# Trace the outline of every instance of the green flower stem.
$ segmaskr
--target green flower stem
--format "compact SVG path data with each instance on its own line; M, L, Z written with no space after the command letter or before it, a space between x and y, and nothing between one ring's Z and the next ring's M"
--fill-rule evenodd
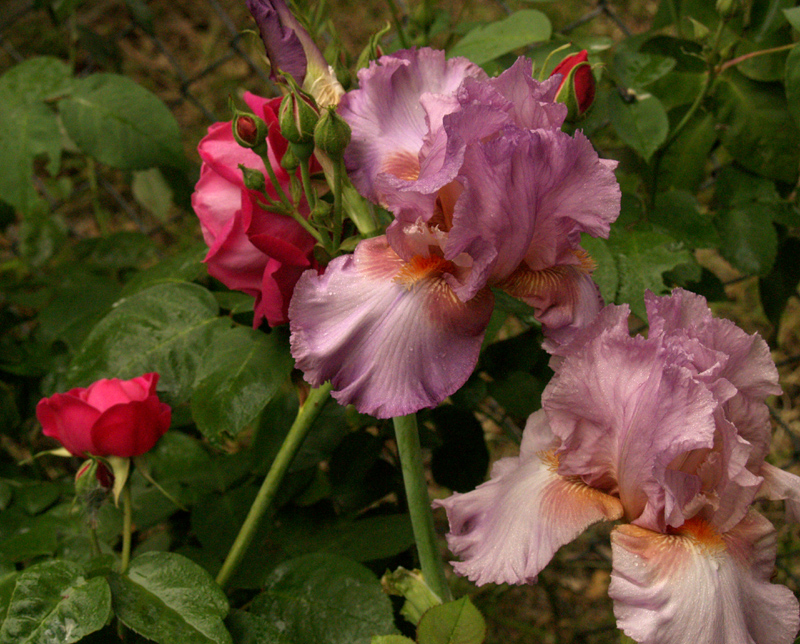
M333 245L334 249L338 250L341 240L343 217L342 206L343 202L344 170L344 160L341 158L334 161L334 183L333 190L334 196L333 219Z
M271 164L269 157L269 153L265 152L262 156L263 161L271 182L274 187L279 198L284 207L288 209L294 209L292 204L277 179L276 174Z
M316 204L317 196L311 184L309 166L309 161L304 161L300 163L301 179L304 193L310 209L313 209Z
M398 449L411 521L424 579L431 589L445 602L452 600L452 595L446 580L442 560L438 551L431 507L423 465L416 418L415 414L393 418Z
M269 508L290 465L300 448L312 425L329 398L331 387L330 383L326 383L318 388L310 391L307 399L300 409L290 430L271 466L243 524L216 578L216 582L222 587L227 584L240 564L266 512Z
M127 570L130 562L132 537L132 504L130 487L127 483L123 489L122 493L123 511L123 540L121 558L120 573L124 574Z

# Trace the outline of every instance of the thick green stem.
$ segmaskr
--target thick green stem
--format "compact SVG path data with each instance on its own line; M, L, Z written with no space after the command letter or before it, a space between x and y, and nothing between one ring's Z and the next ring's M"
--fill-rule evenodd
M453 599L445 577L443 563L438 551L431 507L421 453L416 416L413 414L393 419L398 449L411 521L423 576L431 589L445 602Z
M127 483L123 489L122 493L123 511L123 539L120 569L120 573L124 574L127 570L130 562L132 538L132 504L130 488Z
M291 463L299 450L313 423L329 398L331 387L329 382L310 391L307 399L298 412L297 416L271 466L243 524L216 578L217 583L222 587L226 585L240 564L258 528L263 517L269 508L286 474Z

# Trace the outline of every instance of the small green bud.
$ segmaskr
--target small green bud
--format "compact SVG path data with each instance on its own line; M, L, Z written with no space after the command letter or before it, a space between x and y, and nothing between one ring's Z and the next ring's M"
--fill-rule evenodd
M268 126L264 121L255 115L242 112L237 110L234 115L232 125L232 129L234 138L239 145L246 148L251 149L259 153L261 149L266 147L266 139L268 131Z
M291 174L295 172L300 164L300 160L290 144L282 158L280 163L281 167Z
M716 10L720 17L726 20L734 17L739 10L741 6L740 0L716 0Z
M351 138L351 130L348 124L338 115L332 106L324 110L314 131L314 140L316 147L326 154L332 159L338 159L342 157L345 149L349 143Z
M80 467L75 476L75 486L76 494L79 495L92 491L98 487L97 474L98 462L93 459L88 459Z
M279 110L279 123L282 135L291 143L301 144L310 142L313 138L313 132L319 118L316 108L312 105L313 99L305 96L298 90L293 90L283 98Z
M314 147L313 138L307 142L303 143L289 143L288 149L292 151L300 163L306 163L311 157L314 151Z
M258 170L239 164L239 168L243 175L243 179L246 189L253 190L259 192L264 192L266 188L266 181L263 173Z
M324 224L328 222L333 207L330 203L320 199L310 213L310 218L312 221Z

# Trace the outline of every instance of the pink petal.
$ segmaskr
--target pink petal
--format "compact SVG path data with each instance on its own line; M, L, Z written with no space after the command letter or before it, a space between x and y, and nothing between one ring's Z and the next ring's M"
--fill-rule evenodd
M768 520L753 511L729 533L720 534L700 519L690 520L674 535L661 534L631 525L618 526L612 533L613 568L609 593L614 601L614 610L620 629L641 644L730 644L735 643L774 644L792 644L800 623L797 600L788 588L768 583L775 567L775 532Z
M358 73L360 88L343 95L338 112L351 126L352 138L345 155L348 172L356 188L367 198L378 203L383 202L383 194L376 188L375 181L382 172L406 179L416 179L419 171L419 154L428 132L439 124L428 122L426 117L439 121L442 111L430 107L427 114L421 103L423 95L452 95L466 76L485 78L485 72L464 58L445 59L444 52L426 48L416 50L406 50L381 58Z
M65 394L55 394L51 397L40 400L36 409L37 418L42 425L44 435L57 439L72 455L83 456L88 453L93 454L97 453L91 434L91 429L96 420L100 417L100 412L88 403L72 394L77 391L73 390Z
M768 408L763 404L767 396L781 394L777 371L766 342L757 334L749 335L731 321L713 317L705 298L682 289L675 289L670 297L657 297L649 292L645 296L651 332L666 336L674 344L690 355L700 378L706 382L724 404L726 417L735 425L740 435L755 447L751 463L760 463L769 450L771 431Z
M601 520L616 520L623 514L619 500L591 488L577 480L561 477L556 472L558 463L553 451L535 449L553 443L542 412L532 415L525 430L520 458L503 458L493 466L490 480L467 494L456 493L447 499L434 503L446 509L451 531L447 536L449 548L462 559L454 564L454 570L480 585L486 583L531 583L560 547L574 539L590 525Z
M666 470L673 459L694 449L712 448L716 427L714 420L715 401L705 387L691 378L690 373L674 365L656 338L629 337L627 329L616 324L608 329L594 324L567 355L543 395L543 405L554 433L562 440L559 473L565 476L580 476L588 485L620 496L627 519L663 531L666 520L664 513L668 495L686 496L682 489L667 489ZM681 481L698 489L700 479L694 478Z
M104 412L95 423L91 431L97 455L105 456L110 455L126 458L138 456L150 450L158 440L169 428L171 417L171 410L169 406L160 402L155 395L144 400L115 405Z
M759 493L759 497L774 500L785 500L787 519L795 523L800 523L800 477L790 473L764 462L759 471L764 480Z
M285 324L289 321L288 310L295 286L300 277L307 269L307 267L285 264L270 258L264 271L261 288L256 297L254 308L254 328L258 327L264 318L271 327Z
M335 398L342 404L354 404L359 411L383 418L407 414L439 403L459 388L470 375L476 363L483 334L491 314L493 302L488 289L466 303L458 299L444 280L436 276L444 262L439 258L420 258L418 263L405 263L388 245L384 236L360 242L353 255L339 257L329 264L323 276L307 270L298 281L289 310L292 352L307 381L316 386L331 379Z
M144 400L149 396L154 395L159 376L155 373L149 373L131 380L109 379L102 379L93 383L87 388L83 399L89 404L101 412L116 404L125 403L135 400Z

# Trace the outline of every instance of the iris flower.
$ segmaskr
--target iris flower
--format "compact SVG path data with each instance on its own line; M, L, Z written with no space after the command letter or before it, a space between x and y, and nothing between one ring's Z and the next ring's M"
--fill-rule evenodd
M499 288L533 306L551 341L558 344L593 318L602 303L590 275L594 263L579 246L581 233L605 237L619 212L620 192L612 171L617 163L600 159L581 132L571 137L559 130L566 108L554 102L558 78L539 83L531 78L531 62L523 58L500 76L489 80L481 70L463 58L445 60L443 52L423 48L384 57L359 74L360 88L343 96L338 112L350 125L354 135L344 157L354 185L364 196L390 209L396 217L383 236L362 241L353 254L334 259L321 276L308 270L297 284L289 311L293 356L312 386L331 379L334 396L343 404L353 403L358 410L381 418L402 415L436 405L459 388L473 371L494 304L492 288Z
M608 306L569 343L558 347L552 361L556 374L542 396L542 409L531 416L525 429L519 457L501 459L494 465L490 480L474 490L441 501L450 522L449 546L460 558L454 570L478 583L532 583L557 550L595 522L623 520L612 532L612 571L609 592L620 629L642 644L792 643L798 630L798 602L788 588L770 583L776 555L776 536L772 524L750 506L756 498L787 499L788 510L795 515L800 494L800 479L764 462L770 440L770 420L765 398L780 393L776 370L765 342L757 335L748 335L729 321L713 318L703 297L678 289L669 298L647 294L649 337L628 335L628 307Z

